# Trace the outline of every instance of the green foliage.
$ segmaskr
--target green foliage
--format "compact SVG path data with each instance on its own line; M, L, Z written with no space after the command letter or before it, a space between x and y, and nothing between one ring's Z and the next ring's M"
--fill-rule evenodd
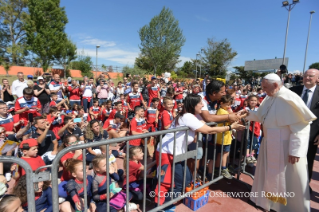
M0 57L4 57L4 55L9 58L12 64L20 65L24 63L24 59L28 54L26 46L26 38L25 25L28 19L29 19L29 15L27 9L27 4L28 0L0 0L0 27L1 25L0 34Z
M154 68L153 64L148 57L144 56L140 54L135 60L135 66L137 66L137 67L146 71L146 73L152 74L154 72Z
M64 75L67 75L66 71L70 68L68 67L70 63L70 62L76 59L77 49L76 44L73 43L70 38L66 40L66 41L63 48L60 48L56 55L54 55L55 59L55 61L59 64L63 66L64 70Z
M174 69L176 64L180 61L178 59L180 55L181 49L185 42L185 38L182 33L182 31L179 27L179 22L175 18L171 10L164 7L159 15L153 17L148 25L143 26L139 31L140 40L141 40L140 48L142 57L146 57L147 66L153 66L154 70L154 74L160 74L166 71L170 71ZM141 64L137 66L142 67Z
M73 69L80 70L83 77L85 76L89 77L93 77L93 74L91 70L92 70L93 64L92 60L90 56L86 56L80 55L79 54L78 59L79 60L73 61L70 63L70 67Z
M30 50L36 54L41 60L41 62L44 72L48 69L51 61L58 57L61 52L61 48L64 48L67 41L67 36L65 32L65 26L68 21L64 8L60 8L60 0L28 0L28 5L30 14L30 18L26 25L27 37L27 41Z
M256 77L262 77L266 75L267 73L263 72L265 73L256 72L252 71L246 71L244 70L244 66L234 66L236 67L232 67L236 70L235 73L236 74L232 74L230 79L233 80L238 78L247 80L251 80L252 77L258 78Z
M170 72L171 74L171 79L175 80L179 77L178 76L175 71Z
M4 62L3 65L4 69L5 69L7 77L9 74L8 73L11 67L10 63L8 62Z
M225 77L227 73L227 67L233 59L237 54L237 52L232 49L230 44L227 39L224 39L220 41L215 41L215 39L211 38L209 38L207 42L208 46L202 51L204 51L203 64L210 76L217 77L225 78ZM203 71L203 67L202 65L202 69Z
M140 68L136 66L134 67L124 66L122 72L124 77L127 74L131 74L133 78L133 79L137 80L141 78L145 77L146 73L147 74L145 70L141 69Z
M186 61L181 68L180 67L176 73L179 76L177 77L184 78L194 78L195 76L194 72L192 71L195 71L196 67L196 64L195 66L194 61Z
M319 62L315 63L314 63L309 66L309 69L315 69L319 70Z

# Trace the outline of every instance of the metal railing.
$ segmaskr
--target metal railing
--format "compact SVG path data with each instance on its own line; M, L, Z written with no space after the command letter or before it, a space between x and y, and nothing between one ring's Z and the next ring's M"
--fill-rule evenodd
M109 145L112 144L122 142L126 142L126 172L129 173L129 140L145 138L144 153L143 192L143 199L142 210L146 212L146 180L147 172L150 167L147 167L147 140L151 137L159 137L159 163L157 175L158 175L158 197L160 197L161 179L160 175L162 167L162 141L163 135L170 133L174 133L172 173L171 192L173 194L174 188L175 166L176 163L184 161L183 182L183 187L180 196L173 198L161 205L159 200L157 206L149 211L154 212L165 208L180 200L190 196L191 193L198 191L222 179L221 172L224 141L224 133L223 133L220 157L219 171L218 176L214 176L216 156L217 134L214 137L214 149L212 178L206 182L205 178L207 170L208 138L209 135L203 135L198 132L198 138L206 137L205 145L204 164L203 183L200 187L195 187L195 182L193 185L193 190L189 192L185 192L186 188L186 183L187 159L195 157L195 163L193 175L193 181L196 180L197 173L196 164L197 158L198 142L196 142L196 149L188 152L188 134L190 129L187 127L178 127L178 128L131 136L93 142L66 147L58 153L53 161L52 165L44 166L46 168L51 167L52 195L53 211L58 212L59 210L58 183L58 178L59 164L60 160L66 153L80 149L83 149L83 170L86 170L86 150L88 148L96 147L106 145L106 151L107 155L106 160L106 176L109 176L109 159L108 155L109 151ZM34 190L32 183L42 181L49 180L50 177L46 174L39 172L43 167L38 168L34 175L28 163L23 160L18 158L4 156L0 156L0 162L15 162L19 164L26 170L27 177L28 211L35 211ZM253 175L245 171L246 161L246 151L247 141L249 134L249 121L246 125L246 129L241 142L240 155L237 164L235 159L237 151L236 147L238 142L238 138L230 145L235 145L232 165L237 165L237 167L234 171L237 171L237 179L241 182L239 177L241 173L246 174L253 178ZM185 130L185 154L180 155L176 155L176 133L180 132ZM126 209L129 210L129 175L127 174L126 177ZM87 211L87 193L86 180L83 181L84 193L84 211ZM107 206L107 211L109 212L110 208L109 183L106 183L107 189L107 196L106 200ZM83 179L86 179L86 171L83 171ZM211 126L215 126L217 123L207 123ZM245 151L244 158L242 163L242 152ZM253 137L252 135L251 149L253 142ZM153 156L155 157L156 148Z

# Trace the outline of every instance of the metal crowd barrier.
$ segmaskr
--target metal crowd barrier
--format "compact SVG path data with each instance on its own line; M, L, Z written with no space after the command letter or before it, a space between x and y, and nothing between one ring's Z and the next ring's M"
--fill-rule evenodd
M19 164L26 170L27 176L28 211L32 212L35 211L34 190L32 183L51 179L48 174L40 172L41 169L46 168L51 168L52 192L53 212L59 212L58 181L59 161L68 152L80 149L83 149L83 170L86 170L86 149L88 148L106 145L106 152L109 153L109 145L112 144L122 142L126 142L126 173L129 173L129 140L145 138L144 153L143 191L143 200L142 211L146 211L146 178L147 172L150 167L147 167L147 140L151 137L159 136L159 143L158 143L160 152L159 157L159 163L157 175L160 176L161 168L162 139L165 134L170 133L174 133L174 142L172 174L171 193L173 193L174 187L175 167L175 163L184 161L183 184L182 195L175 198L172 197L170 201L166 202L162 205L160 205L159 200L157 206L149 211L154 212L166 208L174 203L187 197L192 193L200 190L222 179L221 172L224 141L224 132L221 148L219 171L218 176L214 177L216 154L217 133L215 134L212 178L205 182L208 147L208 135L204 135L198 132L198 138L206 136L205 152L203 160L205 161L203 177L204 175L203 184L195 189L195 183L192 191L188 192L185 192L186 186L186 175L187 159L195 157L195 162L193 178L195 182L197 174L196 165L197 158L198 142L196 142L196 150L188 151L188 145L184 145L186 154L176 155L175 146L176 148L176 132L185 131L186 144L187 144L188 140L189 127L178 127L178 128L143 134L94 142L70 146L65 148L57 154L51 166L50 165L38 168L34 175L29 165L24 160L14 157L0 156L0 162L15 162ZM238 161L237 172L237 179L241 182L239 177L241 173L246 174L253 178L253 176L245 171L246 161L246 151L247 141L249 134L249 121L242 136L240 154ZM87 192L86 181L84 181L84 211L87 211ZM230 145L235 145L233 160L233 165L235 165L235 159L237 150L236 147L238 140L236 137L236 141ZM129 189L126 189L126 209L129 210ZM106 203L107 201L107 212L111 209L109 204L110 200L109 192L107 192ZM106 160L107 171L106 176L109 176L109 158L107 155ZM161 177L158 177L158 198L160 195L160 191ZM129 175L126 175L126 185L129 186ZM208 125L213 126L217 125L217 123L208 123ZM243 163L242 160L242 151L245 151ZM86 171L84 171L84 179L86 179ZM109 185L107 182L107 191L109 190ZM156 151L154 148L154 155Z

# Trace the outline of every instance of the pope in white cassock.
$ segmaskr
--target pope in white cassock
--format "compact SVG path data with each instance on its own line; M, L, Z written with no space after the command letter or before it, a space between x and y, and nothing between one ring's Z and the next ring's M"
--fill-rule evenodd
M317 117L311 112L298 95L283 86L279 77L277 74L267 74L262 81L262 88L268 95L264 100L257 111L250 111L246 118L251 121L261 122L263 126L264 137L261 143L255 175L255 177L252 188L252 192L257 192L255 196L250 198L254 203L268 211L272 209L276 211L299 212L310 211L310 199L307 168L307 153L311 120L312 122Z

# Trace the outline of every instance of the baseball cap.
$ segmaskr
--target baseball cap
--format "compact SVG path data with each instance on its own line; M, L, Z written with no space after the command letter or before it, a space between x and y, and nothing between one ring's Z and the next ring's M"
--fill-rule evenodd
M41 76L40 76L36 79L39 80L43 80L45 79Z
M33 75L27 75L27 78L32 78L33 80Z
M25 147L26 148L30 148L36 146L38 146L38 143L36 139L30 138L31 139L27 139L21 142L19 146L21 150L22 149Z
M118 118L123 119L125 117L119 113L116 113L115 116L115 118Z
M151 80L157 79L155 76L153 76L152 75Z

